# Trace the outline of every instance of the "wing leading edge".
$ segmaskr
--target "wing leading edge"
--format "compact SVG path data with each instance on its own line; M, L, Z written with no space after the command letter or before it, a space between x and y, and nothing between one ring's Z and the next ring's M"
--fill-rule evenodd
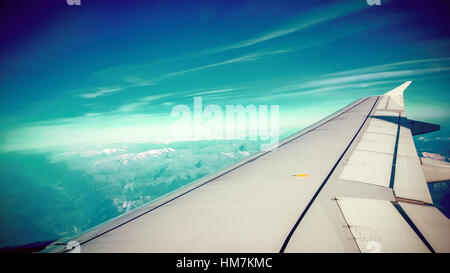
M372 252L450 252L449 220L433 206L420 161L417 155L404 108L403 92L411 82L407 82L383 95L362 99L284 140L279 147L269 152L261 152L215 174L188 185L170 194L68 240L60 240L46 248L46 252L64 252L68 241L77 241L81 246L81 252ZM309 173L307 177L296 177L295 173Z

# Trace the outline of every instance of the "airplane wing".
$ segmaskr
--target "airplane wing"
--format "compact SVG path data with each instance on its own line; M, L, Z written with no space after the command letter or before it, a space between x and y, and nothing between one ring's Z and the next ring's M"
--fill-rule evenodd
M425 132L435 130L437 125L416 122L420 128L407 119L404 107L403 92L411 82L406 82L386 94L361 99L286 139L274 150L258 153L217 173L190 184L161 198L94 228L75 238L57 241L43 251L50 252L68 252L67 242L80 244L81 252L307 252L450 252L450 221L433 204L419 157L416 151L412 137L415 131Z

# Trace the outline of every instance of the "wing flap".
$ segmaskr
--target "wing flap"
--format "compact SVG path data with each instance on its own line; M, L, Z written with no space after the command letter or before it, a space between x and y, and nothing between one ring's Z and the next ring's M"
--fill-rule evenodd
M378 110L369 117L369 125L363 132L355 149L348 160L339 178L345 180L361 182L385 187L389 187L390 183L391 171L394 154L397 129L398 114L387 111Z
M415 145L412 137L411 130L405 126L400 126L397 157L395 169L394 190L396 196L404 198L422 201L426 203L432 203L432 199L428 188L426 179L422 169L420 161L416 151Z
M450 238L449 234L450 226L450 220L445 217L438 209L432 206L413 204L411 203L399 202L400 205L407 214L411 219L415 225L423 235L430 244L433 249L437 252L446 253L450 252Z
M390 172L392 161L393 156L389 154L385 154L376 152L364 151L358 150L354 151L342 173L339 179L361 182L386 187L390 186L389 185L391 173Z
M401 215L389 201L384 200L353 198L348 198L338 197L337 202L359 248L361 252L365 253L369 252L404 253L429 252L428 248L418 237Z

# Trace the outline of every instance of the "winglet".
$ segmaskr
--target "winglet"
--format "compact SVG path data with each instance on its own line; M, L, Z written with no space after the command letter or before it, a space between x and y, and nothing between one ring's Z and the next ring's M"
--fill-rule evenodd
M411 81L407 81L399 86L384 94L384 95L388 96L393 100L399 105L403 108L404 107L404 103L403 94L404 90L411 84Z

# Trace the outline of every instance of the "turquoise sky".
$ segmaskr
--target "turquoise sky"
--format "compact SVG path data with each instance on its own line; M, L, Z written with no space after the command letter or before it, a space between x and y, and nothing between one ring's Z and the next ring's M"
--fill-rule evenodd
M82 1L82 6L67 6L65 2L14 7L2 21L3 39L0 67L0 125L0 151L46 149L52 146L141 139L165 139L169 137L169 126L174 120L169 114L175 104L193 105L193 95L201 94L204 104L251 104L280 105L281 132L297 130L363 96L381 94L408 80L413 81L406 94L406 106L409 117L449 124L449 101L448 82L450 75L450 43L444 3L427 4L413 1L382 1L381 6L370 6L362 1L113 1ZM26 17L32 8L37 9L33 16Z

